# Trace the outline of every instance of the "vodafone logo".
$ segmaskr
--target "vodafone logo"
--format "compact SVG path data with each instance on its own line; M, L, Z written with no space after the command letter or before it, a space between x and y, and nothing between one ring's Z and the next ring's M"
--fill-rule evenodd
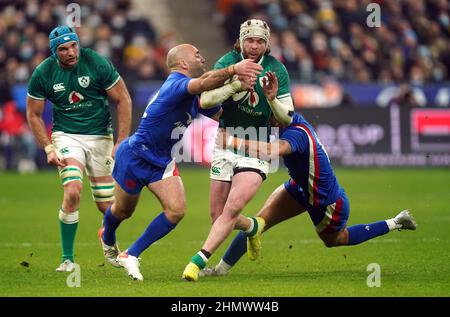
M81 94L75 91L72 91L69 96L69 103L71 104L75 104L80 102L85 99L84 98Z

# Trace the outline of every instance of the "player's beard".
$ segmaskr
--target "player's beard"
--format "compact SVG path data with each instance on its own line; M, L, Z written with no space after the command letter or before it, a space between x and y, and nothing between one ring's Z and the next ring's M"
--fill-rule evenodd
M198 78L202 76L206 71L206 70L203 64L199 65L195 65L195 67L191 68L190 72L191 78Z
M252 62L258 63L261 59L265 52L264 50L263 52L258 55L252 55L246 52L244 52L243 56L245 56L243 57L247 59L251 59L254 61Z

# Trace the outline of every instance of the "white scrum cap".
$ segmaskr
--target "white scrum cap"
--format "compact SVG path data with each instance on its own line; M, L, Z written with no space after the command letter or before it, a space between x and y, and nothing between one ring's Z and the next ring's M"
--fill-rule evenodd
M263 39L266 43L267 48L269 44L270 33L270 29L267 23L264 21L256 19L250 19L241 24L240 29L240 33L239 38L241 50L243 49L243 43L246 38L250 37L254 37Z

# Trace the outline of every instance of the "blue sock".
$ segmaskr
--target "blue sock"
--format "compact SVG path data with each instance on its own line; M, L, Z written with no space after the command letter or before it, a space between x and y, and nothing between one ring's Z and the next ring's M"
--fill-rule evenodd
M233 266L237 263L240 258L246 253L247 249L247 238L246 234L242 231L240 231L233 240L223 257L223 261L227 263L228 265Z
M389 232L389 228L385 220L365 225L355 225L348 228L347 229L349 233L349 238L348 245L356 245L371 239L385 234Z
M136 241L133 244L128 250L128 254L137 257L146 249L153 243L163 237L175 228L176 224L170 222L165 215L162 211L149 225L142 236Z
M106 210L103 221L104 226L104 230L102 238L105 244L112 246L114 245L116 241L116 237L115 233L122 220L117 219L111 212L111 206Z

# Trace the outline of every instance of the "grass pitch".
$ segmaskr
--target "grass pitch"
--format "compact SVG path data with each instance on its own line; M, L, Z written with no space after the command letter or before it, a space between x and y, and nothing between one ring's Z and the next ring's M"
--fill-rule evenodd
M67 274L56 273L60 255L59 229L57 216L62 197L62 191L56 171L30 175L0 173L0 296L150 296L154 297L227 296L410 296L450 296L450 169L337 169L336 173L350 200L351 208L349 225L372 222L389 218L406 208L411 210L419 225L416 231L393 232L360 245L352 247L326 248L316 235L309 217L305 214L274 227L263 236L262 259L252 263L244 256L228 277L204 278L195 284L181 280L181 273L191 257L201 246L209 231L208 198L209 187L208 170L180 168L187 195L188 213L177 228L142 254L141 271L145 280L141 283L130 280L123 269L116 269L105 263L97 238L101 218L91 198L87 182L80 208L80 220L75 248L77 262L81 268L81 288L71 288L66 285ZM139 205L133 217L123 223L118 231L119 246L124 250L143 232L150 221L161 211L158 201L148 191L143 191ZM252 215L261 207L271 191L288 178L284 170L270 176L243 214ZM378 263L381 269L381 286L369 288L366 283L369 273L366 267L371 263ZM216 264L230 242L230 237L210 260L210 264Z

